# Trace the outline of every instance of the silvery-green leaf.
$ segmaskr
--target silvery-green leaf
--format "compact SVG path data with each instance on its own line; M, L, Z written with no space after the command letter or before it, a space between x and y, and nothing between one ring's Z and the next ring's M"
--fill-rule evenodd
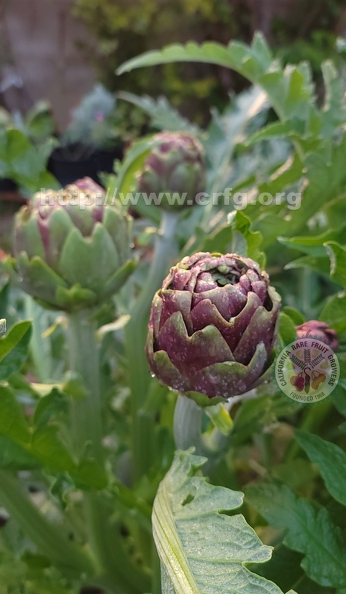
M162 583L164 594L254 594L282 594L280 589L273 583L249 571L246 567L246 563L261 563L269 560L272 553L271 547L265 546L241 514L230 516L226 515L221 511L238 509L242 504L244 494L221 487L216 487L208 484L205 478L196 474L201 466L206 462L205 458L193 455L193 449L176 452L172 466L160 486L154 503L153 516L153 529L156 546L163 566Z

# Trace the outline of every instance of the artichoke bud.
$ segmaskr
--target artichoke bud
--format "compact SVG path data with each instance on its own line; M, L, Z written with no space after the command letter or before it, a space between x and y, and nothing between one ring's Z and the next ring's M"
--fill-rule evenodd
M151 370L162 383L194 399L198 404L207 405L245 393L271 377L273 358L273 350L277 336L278 317L281 299L274 288L270 286L268 274L252 259L230 254L198 253L184 259L171 269L161 288L156 294L152 304L146 350Z
M104 190L88 178L84 178L58 192L51 190L35 194L28 204L21 209L15 218L13 247L16 260L15 267L18 281L21 288L48 307L68 311L97 306L101 304L120 288L134 268L134 263L130 256L131 218L116 207L106 204Z
M309 338L313 338L322 342L328 345L334 351L338 349L339 345L338 336L335 330L329 328L327 323L321 321L315 320L310 320L296 327L297 335L298 339Z
M157 143L148 156L141 171L137 175L138 188L141 193L147 195L154 194L161 198L160 206L165 210L175 211L195 204L199 194L205 191L206 185L206 168L203 148L199 140L189 133L177 132L164 132L153 136Z

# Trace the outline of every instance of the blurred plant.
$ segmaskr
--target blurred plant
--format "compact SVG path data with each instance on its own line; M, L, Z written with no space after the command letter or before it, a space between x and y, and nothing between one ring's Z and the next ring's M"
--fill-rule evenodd
M55 133L55 123L52 111L52 105L47 101L43 100L36 103L24 116L18 111L13 112L11 118L12 126L23 132L25 134L36 144L50 139L50 137Z
M106 149L111 147L119 141L117 134L114 128L114 118L116 106L116 100L113 94L109 92L100 84L96 84L92 90L83 98L80 104L72 113L72 121L60 138L62 146L72 144L76 144L88 147L91 152L96 148Z
M40 101L23 117L18 111L12 114L0 107L0 178L10 179L18 185L20 191L24 196L28 196L32 193L46 187L58 188L59 184L52 174L47 171L47 165L49 157L58 143L53 135L55 127L50 104L45 101Z

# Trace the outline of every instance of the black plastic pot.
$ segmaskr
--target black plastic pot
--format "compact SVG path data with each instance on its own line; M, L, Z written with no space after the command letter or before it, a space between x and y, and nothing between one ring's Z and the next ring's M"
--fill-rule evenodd
M15 192L17 189L17 185L11 179L5 178L0 178L0 193L3 192Z
M88 155L87 149L82 147L71 146L69 147L60 147L54 150L48 162L48 169L57 179L62 187L72 183L78 179L88 176L98 183L103 185L99 177L99 173L113 173L113 168L114 160L117 159L121 160L123 156L123 148L119 146L112 150L96 150Z

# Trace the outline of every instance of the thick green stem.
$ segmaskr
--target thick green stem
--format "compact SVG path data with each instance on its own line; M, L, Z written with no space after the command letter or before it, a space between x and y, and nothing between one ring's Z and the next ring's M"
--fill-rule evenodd
M102 441L103 437L102 418L102 404L100 392L99 363L99 356L96 339L96 322L92 311L83 310L69 315L68 337L69 341L70 371L77 373L83 385L84 396L73 398L71 404L71 419L73 439L76 456L80 457L86 448L99 464L103 464ZM126 576L126 563L121 554L121 545L117 541L119 535L112 528L111 518L112 512L98 493L89 491L84 493L86 522L87 526L88 539L99 565L99 571L111 585L110 590L116 594L125 594L136 592L136 588L132 585L132 576Z
M174 237L179 215L175 213L163 213L161 228L156 240L154 254L148 277L144 288L131 314L131 319L126 328L126 345L128 361L128 370L132 401L132 416L133 420L132 433L133 478L136 483L149 469L155 457L154 430L154 415L145 409L145 404L148 392L150 377L148 365L144 352L147 333L147 327L151 303L155 292L159 288L171 262L172 256L176 250Z
M70 371L77 373L82 382L85 393L85 397L74 397L71 403L72 427L74 445L76 454L80 456L87 443L93 456L102 464L102 441L103 437L102 424L102 407L100 393L99 366L99 358L96 340L96 333L97 327L92 312L85 310L69 315L68 339L69 347Z
M8 471L0 470L0 500L2 504L8 512L17 522L22 530L26 534L42 553L46 555L64 574L76 578L83 576L86 578L93 574L93 564L91 559L80 549L66 538L59 528L47 521L30 500L23 490L18 481Z
M196 455L206 455L205 448L202 437L202 427L203 409L192 400L184 396L179 395L177 401L174 414L174 436L176 448L181 450L185 450L192 446L196 447Z
M196 448L196 454L208 457L208 463L204 466L207 473L213 465L219 461L229 440L230 434L223 434L216 427L209 436L202 433L202 422L204 410L192 400L185 396L178 395L174 416L174 436L177 449L185 450L192 446Z

